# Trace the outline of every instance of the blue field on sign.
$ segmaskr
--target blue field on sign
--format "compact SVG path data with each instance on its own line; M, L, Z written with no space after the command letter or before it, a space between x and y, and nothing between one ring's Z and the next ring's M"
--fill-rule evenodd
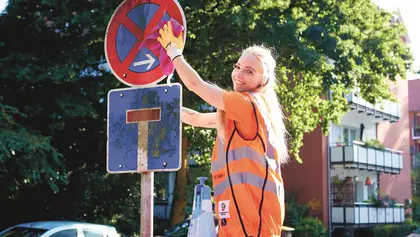
M118 173L137 172L138 162L138 145L139 139L147 139L148 155L148 171L165 171L176 170L180 168L180 153L181 131L180 132L181 86L174 83L172 87L166 86L159 86L147 88L132 88L111 90L108 95L108 141L107 168L109 173ZM138 134L138 123L127 123L126 112L129 110L148 109L147 108L161 108L161 120L154 122L148 122L148 134Z

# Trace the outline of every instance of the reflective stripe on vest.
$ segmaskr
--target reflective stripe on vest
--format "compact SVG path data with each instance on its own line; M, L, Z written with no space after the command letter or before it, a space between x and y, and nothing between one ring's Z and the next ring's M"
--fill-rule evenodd
M262 188L265 179L258 176L248 172L243 172L241 173L231 174L230 177L231 177L232 185L241 184L246 184L255 186L259 188ZM217 197L223 194L226 190L230 190L230 186L228 178L225 178L221 183L217 184L214 188L214 196ZM267 180L265 191L270 192L276 195L277 195L278 191L278 189L273 181Z
M273 148L270 144L268 149L267 156L259 153L247 146L231 150L229 150L228 154L228 158L229 162L236 161L248 158L259 164L264 168L266 158L270 168L278 173L279 165L274 158L274 152ZM216 172L221 169L225 167L226 163L225 159L221 159L227 154L224 150L223 145L219 137L218 139L217 137L218 149L217 153L218 159L211 161L211 169L212 173ZM271 157L269 156L271 153Z

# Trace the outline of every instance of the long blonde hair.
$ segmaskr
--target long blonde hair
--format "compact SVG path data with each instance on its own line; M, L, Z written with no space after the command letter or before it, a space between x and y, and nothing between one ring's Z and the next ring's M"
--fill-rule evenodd
M247 54L253 54L258 58L263 68L263 77L262 84L254 91L254 95L257 102L259 111L264 118L267 129L270 133L270 137L269 142L273 145L276 150L281 163L286 163L289 159L286 136L287 134L284 123L284 118L282 110L275 91L275 86L277 82L276 71L276 63L271 50L263 45L254 45L243 50L242 55ZM219 136L224 140L225 136L226 115L224 111L218 111L217 116L218 125L217 128Z

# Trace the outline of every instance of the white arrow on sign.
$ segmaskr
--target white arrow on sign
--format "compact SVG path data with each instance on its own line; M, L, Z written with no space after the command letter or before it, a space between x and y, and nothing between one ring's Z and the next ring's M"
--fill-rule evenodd
M134 62L134 66L138 66L146 64L150 64L147 66L147 70L148 68L149 70L155 61L155 59L149 54L145 54L148 59L149 60L137 61L139 62Z

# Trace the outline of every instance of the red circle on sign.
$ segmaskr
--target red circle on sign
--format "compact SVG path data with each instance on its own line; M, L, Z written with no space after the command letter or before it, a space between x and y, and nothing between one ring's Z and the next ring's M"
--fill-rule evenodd
M142 72L136 72L129 69L140 50L139 47L145 39L166 14L177 21L184 26L184 32L186 32L186 20L182 9L176 0L124 0L115 11L109 22L106 32L105 39L105 53L112 72L120 81L129 86L142 86L159 83L165 77L159 65L148 71ZM151 15L144 15L144 19L137 22L137 24L129 17L129 13L143 4L149 4L142 7L157 6L157 10ZM119 31L121 35L121 26L129 33L119 38L127 39L125 43L129 44L129 49L120 46L119 50L124 52L117 52L117 38ZM143 23L145 30L138 26ZM184 43L186 38L186 34L184 34ZM144 14L150 14L145 11ZM147 18L147 24L145 22Z

